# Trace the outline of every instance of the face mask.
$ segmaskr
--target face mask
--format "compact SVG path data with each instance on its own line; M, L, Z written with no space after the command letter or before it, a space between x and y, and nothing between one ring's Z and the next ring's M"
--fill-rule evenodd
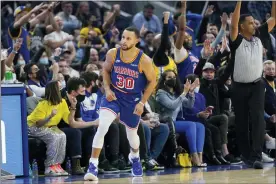
M98 86L96 85L97 86L93 86L91 92L92 93L97 93L98 91Z
M62 82L61 80L61 87L63 90L66 86L66 83L64 79Z
M176 79L168 79L170 80L166 80L165 83L167 86L172 88L175 87L176 83Z
M100 71L98 70L94 70L96 71L92 71L95 73L99 76L100 75Z
M84 101L85 97L85 95L81 95L79 94L76 98L78 103L80 103Z
M265 75L265 78L269 81L274 81L275 76L273 76Z
M40 58L39 62L44 65L48 65L49 63L48 58Z
M195 88L194 91L195 93L199 93L200 86L199 88L199 86Z
M25 65L25 60L18 60L17 63L17 65L22 66L20 65Z

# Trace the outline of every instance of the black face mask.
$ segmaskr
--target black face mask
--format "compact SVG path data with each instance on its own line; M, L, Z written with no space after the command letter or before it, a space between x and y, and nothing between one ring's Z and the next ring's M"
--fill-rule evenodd
M92 93L97 93L98 91L98 86L96 85L97 86L93 86L91 92Z
M76 98L78 103L80 103L84 101L85 97L85 95L78 95Z
M167 86L172 88L175 87L176 83L176 79L168 79L170 80L166 80L165 83Z
M274 81L275 76L273 76L265 75L265 78L269 81Z

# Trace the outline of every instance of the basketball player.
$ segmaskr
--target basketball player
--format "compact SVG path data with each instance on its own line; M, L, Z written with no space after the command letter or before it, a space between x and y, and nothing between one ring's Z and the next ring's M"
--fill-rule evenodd
M156 86L156 77L151 59L135 46L139 41L139 32L136 28L130 27L124 30L121 41L121 47L117 49L112 49L108 51L103 69L103 77L105 93L105 97L103 97L99 114L99 126L93 141L92 155L91 156L88 170L84 177L84 180L98 180L97 176L98 172L97 165L98 167L98 158L102 148L105 136L111 124L120 113L120 122L126 126L127 137L131 148L129 156L129 159L132 164L132 174L134 177L138 177L142 176L143 172L139 156L139 137L137 134L137 129L144 106Z

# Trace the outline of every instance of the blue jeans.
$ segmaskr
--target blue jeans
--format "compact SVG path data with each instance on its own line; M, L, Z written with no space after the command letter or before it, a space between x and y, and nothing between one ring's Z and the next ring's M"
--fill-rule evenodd
M146 142L148 151L148 155L149 159L157 159L157 158L160 154L161 153L166 142L169 134L169 129L168 125L164 124L160 124L159 126L152 129L150 129L147 125L143 124L141 125L143 125Z
M175 121L175 129L177 133L185 133L189 146L190 152L191 154L196 153L203 152L204 141L205 137L205 128L203 124L197 122L185 121Z

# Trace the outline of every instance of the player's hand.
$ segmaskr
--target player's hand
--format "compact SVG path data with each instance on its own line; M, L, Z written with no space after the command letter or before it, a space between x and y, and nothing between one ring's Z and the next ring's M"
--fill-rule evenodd
M144 110L144 106L140 103L139 103L135 106L134 113L135 114L139 116L141 116Z
M114 100L118 100L117 99L114 92L113 91L109 89L110 90L107 90L105 91L106 95L106 99L110 102Z

